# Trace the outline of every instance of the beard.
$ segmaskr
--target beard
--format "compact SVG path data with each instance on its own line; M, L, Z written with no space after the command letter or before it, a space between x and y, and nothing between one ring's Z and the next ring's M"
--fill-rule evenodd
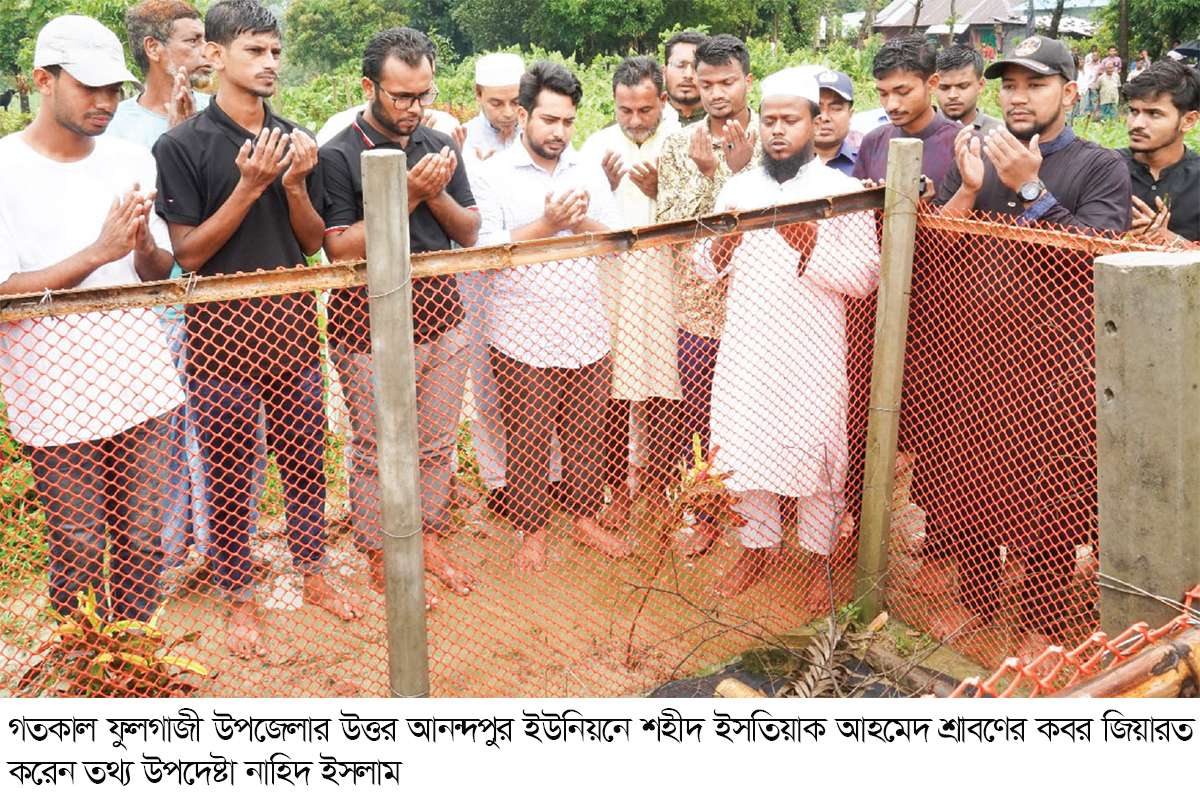
M813 145L811 139L803 148L790 156L780 159L776 159L764 150L763 157L763 166L769 176L778 183L783 183L794 178L802 167L813 159Z
M529 149L541 158L548 160L555 160L563 154L561 150L557 153L550 152L545 146L547 143L546 141L536 142L531 137L527 137L527 141Z
M411 136L420 122L420 117L412 125L404 125L397 121L386 116L387 107L378 95L371 101L371 110L374 121L383 130L396 136L405 137Z
M212 87L214 83L213 73L210 71L196 71L189 74L189 83L192 89L200 91L204 91Z

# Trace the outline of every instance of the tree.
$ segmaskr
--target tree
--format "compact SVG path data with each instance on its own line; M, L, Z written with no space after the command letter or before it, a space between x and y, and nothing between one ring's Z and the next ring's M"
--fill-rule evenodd
M1200 0L1128 0L1128 19L1133 22L1128 26L1128 50L1135 53L1145 48L1155 59L1169 51L1172 42L1190 40L1198 34L1197 22L1200 18ZM1120 31L1121 0L1112 0L1101 13L1100 18L1109 32Z
M285 61L289 74L310 77L316 74L331 72L348 63L361 59L364 47L376 33L390 27L407 25L410 17L411 3L392 0L292 0L287 9L284 22L286 26Z
M1057 39L1062 16L1063 16L1065 0L1056 0L1056 4L1052 15L1050 28L1048 32L1048 38Z

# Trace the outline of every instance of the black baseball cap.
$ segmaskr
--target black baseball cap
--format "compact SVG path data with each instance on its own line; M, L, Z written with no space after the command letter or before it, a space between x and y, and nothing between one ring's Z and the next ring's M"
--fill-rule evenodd
M989 79L1000 78L1009 65L1018 65L1042 75L1060 75L1069 81L1075 81L1077 76L1076 62L1069 50L1061 41L1040 36L1031 36L1022 41L1007 58L993 63L986 68L984 76Z

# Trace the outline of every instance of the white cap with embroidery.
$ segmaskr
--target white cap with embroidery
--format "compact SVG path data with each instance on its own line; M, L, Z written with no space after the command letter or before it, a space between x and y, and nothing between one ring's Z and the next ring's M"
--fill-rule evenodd
M794 96L803 98L815 103L820 103L820 94L816 76L824 68L811 66L799 66L784 69L772 74L763 80L761 86L763 99L773 96Z
M525 64L520 55L509 53L492 53L482 57L476 62L475 71L475 83L482 87L493 87L517 85L525 71Z

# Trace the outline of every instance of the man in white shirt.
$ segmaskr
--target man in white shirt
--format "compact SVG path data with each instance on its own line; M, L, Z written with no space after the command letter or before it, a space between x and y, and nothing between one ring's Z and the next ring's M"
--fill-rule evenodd
M468 354L474 412L471 424L472 441L482 478L489 491L488 506L494 513L503 514L507 512L506 442L483 322L492 280L491 272L461 273L457 278L465 317L464 329L472 336ZM481 112L465 123L455 135L468 162L468 173L472 180L479 174L481 163L514 147L520 148L518 89L526 65L519 55L510 53L495 53L482 56L475 65L475 96Z
M601 275L606 311L613 334L613 381L605 425L605 483L612 489L612 502L600 521L614 530L627 522L632 502L628 478L628 457L632 413L643 423L641 449L647 452L639 488L649 498L662 498L673 460L668 451L671 440L669 423L674 417L673 403L681 398L676 356L677 346L670 253L644 250L609 258ZM651 56L628 57L612 74L617 123L592 134L580 151L582 157L602 166L614 192L623 227L645 226L654 222L658 189L658 157L666 137L679 128L679 121L664 114L667 97L663 87L663 72Z
M499 392L502 420L507 433L508 517L524 536L514 562L518 570L542 571L547 565L547 536L550 517L547 475L552 434L556 432L562 444L564 493L574 520L572 534L578 542L617 559L633 554L628 544L604 530L594 519L602 503L600 438L601 422L610 387L610 335L602 304L597 261L593 257L507 268L494 273L486 313L492 370ZM472 184L482 218L479 243L484 245L608 230L620 222L607 178L600 166L584 161L569 145L583 88L574 74L560 65L540 61L522 76L519 90L521 145L491 159Z
M94 591L103 615L145 622L158 608L157 580L162 560L160 540L167 480L168 415L182 403L183 392L154 310L146 308L5 323L0 330L0 379L13 436L27 447L49 533L49 592L54 609L69 614L79 592ZM32 80L43 101L30 127L0 140L0 170L20 191L0 194L0 294L39 293L50 290L103 287L166 278L173 262L166 225L153 211L155 162L145 149L103 134L117 106L122 84L131 80L117 36L93 19L72 15L50 20L37 37Z
M707 240L697 247L696 270L709 281L729 276L725 329L715 369L712 393L711 438L717 469L731 474L725 482L738 500L735 510L746 520L738 532L745 550L712 590L724 597L739 595L761 579L778 553L782 537L779 497L797 497L798 544L814 563L800 574L817 574L816 565L831 554L845 505L842 492L848 461L846 423L848 392L846 365L845 297L865 297L877 287L879 254L872 216L861 213ZM716 212L791 203L859 190L858 182L814 158L812 125L819 114L819 90L810 70L798 66L777 73L764 80L758 130L763 147L763 162L759 168L731 177L716 199Z

